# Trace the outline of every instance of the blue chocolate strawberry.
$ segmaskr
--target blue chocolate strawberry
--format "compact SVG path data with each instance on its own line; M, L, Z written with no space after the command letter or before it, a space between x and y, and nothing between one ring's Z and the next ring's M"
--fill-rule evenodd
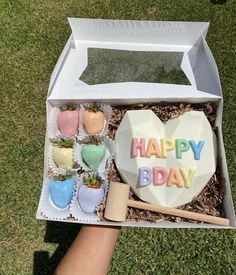
M63 175L59 175L61 176L54 177L52 181L50 181L49 186L49 192L53 203L59 208L63 209L67 207L70 203L72 198L74 186L75 186L75 182L74 178L71 177L73 176Z
M106 152L106 147L104 143L105 142L99 142L95 137L91 137L89 141L85 144L83 146L81 151L81 155L83 160L88 167L93 170L97 170L98 169L100 164L104 157Z

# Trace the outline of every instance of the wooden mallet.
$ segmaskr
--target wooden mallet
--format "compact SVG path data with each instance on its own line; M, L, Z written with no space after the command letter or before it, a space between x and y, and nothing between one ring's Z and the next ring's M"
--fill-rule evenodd
M131 187L127 184L115 182L110 182L109 189L106 204L104 216L107 219L113 221L125 221L127 212L127 207L131 207L146 210L157 212L173 216L176 216L188 219L200 221L213 224L225 226L229 226L229 221L228 219L197 213L187 211L173 208L163 207L147 203L139 201L130 200L128 199L130 188Z

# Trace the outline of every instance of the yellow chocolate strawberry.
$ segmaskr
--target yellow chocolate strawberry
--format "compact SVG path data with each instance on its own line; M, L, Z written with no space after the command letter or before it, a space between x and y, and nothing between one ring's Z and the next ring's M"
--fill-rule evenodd
M73 157L73 147L74 141L75 140L59 138L61 139L54 140L52 141L53 145L52 152L52 156L53 160L57 166L63 168L68 169L72 169L74 164Z

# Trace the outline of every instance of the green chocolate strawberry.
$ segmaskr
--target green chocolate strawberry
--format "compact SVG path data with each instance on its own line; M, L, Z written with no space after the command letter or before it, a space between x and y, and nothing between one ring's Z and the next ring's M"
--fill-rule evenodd
M102 141L101 143L97 141L98 142L88 142L88 144L84 144L81 151L82 158L83 160L89 168L93 170L97 170L99 166L105 155L106 151L106 147L104 143Z

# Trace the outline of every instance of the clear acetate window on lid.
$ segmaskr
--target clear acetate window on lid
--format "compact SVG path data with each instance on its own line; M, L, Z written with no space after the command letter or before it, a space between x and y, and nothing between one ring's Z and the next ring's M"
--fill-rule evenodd
M161 83L187 85L191 85L188 79L181 68L181 64L183 57L183 52L173 52L141 51L120 50L96 48L88 48L88 65L79 77L80 80L89 85L112 83L131 82Z

